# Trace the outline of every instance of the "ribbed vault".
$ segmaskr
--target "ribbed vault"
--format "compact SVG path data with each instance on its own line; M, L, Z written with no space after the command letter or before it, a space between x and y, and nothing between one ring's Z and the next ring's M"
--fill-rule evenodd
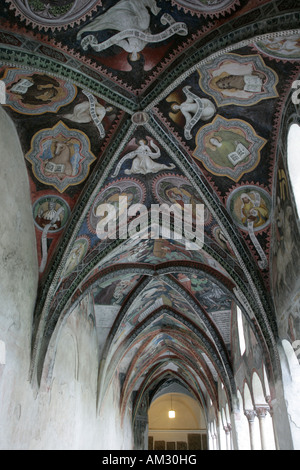
M98 391L98 412L112 382L117 376L121 385L120 409L122 416L132 405L134 421L144 400L149 402L166 383L179 383L207 409L209 398L218 412L218 381L223 383L230 405L236 395L231 330L238 305L259 347L271 381L280 374L279 359L276 345L278 334L272 291L271 225L274 208L278 137L282 114L291 95L291 86L299 76L299 9L290 1L230 1L210 2L142 0L141 9L157 42L145 43L141 50L128 53L116 42L110 42L113 28L106 30L100 21L108 11L118 11L123 2L114 0L87 2L67 1L62 14L55 9L54 2L41 2L55 18L38 13L33 2L5 0L0 34L0 75L7 88L6 110L15 123L24 152L30 183L40 266L40 284L33 324L31 382L37 388L51 382L57 342L66 321L83 299L89 297L94 307L93 320L97 329L105 315L109 315L110 329L98 329L100 349ZM147 238L138 233L126 239L99 239L97 209L103 203L117 206L119 196L129 197L129 205L141 204L149 211L154 204L177 205L178 211L184 202L192 207L193 229L196 225L194 207L204 204L204 244L200 250L187 249L187 240L161 239L150 236L164 224L146 223ZM57 169L53 145L67 144L73 166L72 174ZM235 84L226 93L217 83L226 76L246 77L250 84L241 89ZM29 90L45 86L48 98L29 98ZM288 37L296 50L280 54L279 43ZM49 218L50 202L59 213L56 220ZM148 166L142 168L136 154L148 157ZM224 142L229 150L226 154L216 148ZM101 108L102 121L91 112ZM240 159L236 163L227 158L235 153ZM242 155L232 151L237 142ZM188 122L188 111L195 115ZM93 31L96 39L88 39ZM172 229L176 219L171 217Z

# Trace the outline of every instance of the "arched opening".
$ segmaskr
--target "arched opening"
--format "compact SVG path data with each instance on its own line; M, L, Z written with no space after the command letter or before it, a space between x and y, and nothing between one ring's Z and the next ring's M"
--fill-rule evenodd
M154 400L148 412L149 422L149 450L208 450L207 429L206 422L203 409L196 400L187 394L179 393L165 393ZM175 413L175 418L169 419L169 413L172 408Z
M245 353L246 349L246 344L244 331L243 320L243 315L241 310L237 305L237 322L238 326L239 344L241 357Z
M299 152L300 136L300 126L297 124L291 124L288 135L288 150L287 154L288 166L289 174L292 186L296 204L298 214L298 218L300 214L300 156Z
M241 393L238 389L237 396L239 407L239 418L236 422L237 433L238 437L238 444L239 450L250 450L250 445L249 426L247 417L244 410L243 398Z

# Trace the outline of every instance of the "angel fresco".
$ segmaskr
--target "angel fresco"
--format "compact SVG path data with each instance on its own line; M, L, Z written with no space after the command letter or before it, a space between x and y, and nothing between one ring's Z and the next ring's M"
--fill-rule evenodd
M114 107L110 106L105 106L99 103L95 97L90 93L84 90L83 92L89 100L80 103L76 105L71 113L65 114L62 117L73 122L83 124L94 122L99 131L100 137L104 139L106 132L103 125L103 121L106 115L112 113Z
M170 15L164 14L160 23L170 26L161 33L152 35L150 29L151 19L151 15L158 16L161 10L157 5L156 0L121 0L93 21L80 30L78 34L77 39L81 41L82 48L86 50L91 46L97 53L116 45L128 52L132 61L136 61L140 59L140 54L148 43L157 43L163 41L176 34L187 35L188 31L186 25L182 23L177 23ZM115 34L109 39L99 43L95 34L108 30L115 31ZM90 34L82 39L84 33L96 33Z
M192 140L192 129L196 126L199 121L208 121L216 114L216 108L212 101L205 98L201 98L190 91L191 86L185 86L182 91L185 96L185 101L181 102L180 98L177 93L174 93L168 97L167 101L171 102L175 101L171 106L170 118L174 121L181 125L180 115L182 114L185 120L184 127L184 133L186 140Z
M137 149L124 156L119 163L113 176L117 177L124 163L128 160L133 160L132 164L131 169L126 169L125 172L126 175L138 175L136 174L146 175L152 173L157 173L164 170L171 170L175 168L174 164L167 165L155 162L155 161L161 157L161 152L158 146L152 140L148 143L147 141L142 139L138 143Z

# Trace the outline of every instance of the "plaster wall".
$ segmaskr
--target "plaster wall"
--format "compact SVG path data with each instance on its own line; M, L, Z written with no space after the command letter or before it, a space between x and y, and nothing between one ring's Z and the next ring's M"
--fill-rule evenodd
M1 222L0 241L0 339L2 346L0 370L0 449L16 447L26 435L26 427L20 426L20 422L26 418L29 403L34 404L34 398L28 382L28 375L30 358L32 318L36 296L38 279L38 269L34 230L28 180L23 155L14 125L0 105L0 163L1 167L0 176L0 218Z
M37 418L39 431L30 446L37 449L96 450L121 449L131 449L131 422L127 419L122 427L118 405L119 390L117 382L109 389L101 410L97 412L98 349L97 334L95 327L94 316L91 310L92 303L87 296L72 313L66 322L61 332L56 351L53 373L50 390L40 393L39 398L39 405L41 412Z
M23 154L15 128L4 110L0 106L0 218L1 222L0 243L0 424L0 450L68 450L122 448L130 449L132 445L132 436L130 416L126 417L122 428L117 404L119 393L118 383L113 385L108 391L101 414L97 413L98 343L92 303L88 297L84 299L66 320L57 338L56 346L53 350L53 373L49 382L43 384L39 392L34 391L29 380L32 325L38 282L38 260L27 173Z

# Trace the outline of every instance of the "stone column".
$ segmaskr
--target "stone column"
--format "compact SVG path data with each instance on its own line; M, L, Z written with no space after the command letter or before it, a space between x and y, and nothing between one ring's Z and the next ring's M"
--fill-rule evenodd
M217 450L216 441L216 435L212 433L211 433L212 449L212 450L216 451L214 450Z
M148 401L146 395L143 399L138 410L136 418L134 424L134 450L143 450L148 449Z
M227 423L227 424L228 425L224 426L224 430L226 435L226 450L232 450L231 441L231 425Z
M259 424L260 430L261 440L262 450L267 450L267 438L266 434L267 430L266 429L266 421L265 419L270 409L268 405L267 404L265 405L256 405L255 407L255 411L257 416L259 420Z
M245 416L247 417L249 425L250 440L251 450L257 450L256 448L254 436L254 422L256 417L256 413L255 410L245 410Z

